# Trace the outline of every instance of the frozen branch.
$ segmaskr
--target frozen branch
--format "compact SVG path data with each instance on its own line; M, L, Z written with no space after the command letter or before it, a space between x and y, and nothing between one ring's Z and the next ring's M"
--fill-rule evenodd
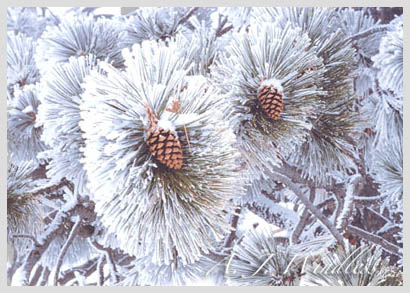
M40 286L45 286L47 284L48 280L48 278L51 272L48 268L49 267L45 267L43 271L41 279Z
M90 276L97 268L98 258L96 257L79 266L72 268L69 269L61 273L61 276L58 282L60 285L64 285L70 281L71 280L75 278L75 273L73 272L78 272L85 276L86 277Z
M402 253L400 252L401 248L389 242L380 236L372 234L362 229L355 226L349 225L348 225L346 229L347 232L358 236L375 244L379 245L385 249L388 252L395 255L400 256L402 257Z
M241 211L241 207L237 207L232 218L232 221L231 226L233 229L230 234L227 238L224 245L225 248L230 248L232 245L232 243L236 237L236 230Z
M307 208L304 209L299 221L292 234L291 239L292 243L296 244L298 241L300 236L304 229L307 224L310 217L310 214ZM314 201L316 189L315 187L310 187L310 192L309 201L312 202Z
M43 271L43 267L40 265L39 265L36 270L29 284L31 286L35 286L38 282L41 276Z
M215 33L216 38L219 37L220 37L224 34L228 32L232 29L233 29L233 25L229 25L229 26L224 28L225 24L226 24L228 20L229 19L225 16L221 23L221 15L219 15L218 22L218 26Z
M384 32L390 29L390 25L378 25L380 26L373 27L349 37L344 41L348 41L353 40L353 41L368 37L369 36L372 34L377 33Z
M98 282L98 286L103 286L104 282L104 265L106 262L106 258L105 254L103 254L99 257L97 266Z
M41 241L36 241L33 248L31 249L20 267L22 279L21 278L22 285L29 285L29 280L30 274L32 270L35 265L40 259L43 254L47 249L55 237L63 232L64 226L65 221L76 207L76 202L71 202L63 206L62 210L57 213L51 224L47 227L45 231L41 236Z
M359 193L358 192L359 185L362 179L361 175L360 174L356 174L349 179L348 185L346 191L346 195L344 199L343 209L342 209L340 214L337 218L336 222L336 226L339 230L343 232L348 224L349 224L349 220L352 214L352 212L354 201L354 196Z
M343 237L333 224L310 202L300 190L298 186L297 186L290 180L286 177L282 175L275 172L274 175L275 179L285 184L288 188L294 192L294 193L310 212L324 225L335 238L339 243L343 244Z
M13 240L17 238L26 238L32 240L32 242L35 244L33 245L38 245L38 243L35 237L31 235L25 234L15 234L12 236Z
M112 283L114 284L119 282L120 280L117 269L116 268L115 262L112 254L112 250L101 245L96 241L94 240L89 240L92 245L98 250L103 251L105 252L107 263L109 266L111 273L112 279L113 277Z
M82 221L81 217L77 217L77 219L69 235L60 252L57 261L53 284L55 286L57 286L58 277L60 272L61 266L63 262L63 259L68 249L72 243L79 230Z
M60 182L60 183L55 185L40 189L30 194L31 196L36 197L34 196L49 194L56 191L65 186L70 186L68 187L72 188L70 181L69 183L64 177Z
M191 8L186 15L179 20L176 27L178 27L178 26L183 24L188 21L188 19L200 8L198 7L193 7L195 8Z

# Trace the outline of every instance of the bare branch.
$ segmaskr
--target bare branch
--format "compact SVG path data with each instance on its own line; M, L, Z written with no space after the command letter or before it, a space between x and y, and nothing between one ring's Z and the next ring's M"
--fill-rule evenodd
M75 278L75 273L73 272L79 272L86 277L90 276L97 269L98 257L96 257L79 266L69 269L65 271L60 274L61 276L58 282L60 285L64 285L70 281L71 280Z
M15 234L13 235L12 236L13 240L15 240L15 238L25 238L29 239L33 241L34 245L39 245L39 244L34 236L26 234Z
M89 240L90 242L97 250L104 251L106 255L107 264L109 265L111 273L112 278L114 278L113 283L114 284L119 282L120 280L118 273L112 253L112 249L104 247L105 246L100 245L97 241L93 240Z
M55 286L57 286L58 277L60 272L61 266L63 262L63 259L68 249L72 243L74 239L77 234L81 224L82 219L78 215L78 217L69 235L60 252L57 261L53 284Z
M38 282L41 276L43 271L43 267L40 265L39 265L36 270L29 284L31 286L35 286Z
M301 216L299 221L292 234L291 239L292 243L296 244L298 241L300 236L308 222L310 215L310 214L307 208L305 208ZM311 188L310 186L310 193L309 200L312 202L314 202L316 188L312 186Z
M236 237L236 230L238 223L239 218L241 211L241 207L237 207L232 218L231 227L234 229L227 238L224 245L225 248L230 248L232 245L232 243Z
M99 257L97 267L97 273L99 277L98 280L98 286L103 286L104 282L104 269L103 269L106 262L106 258L105 254L103 254Z
M29 285L29 280L30 274L32 270L35 265L40 259L43 254L47 249L51 243L53 239L63 231L64 227L64 221L72 212L77 206L75 203L71 202L63 206L62 210L58 212L50 225L46 228L45 232L41 236L41 240L34 244L34 247L30 250L25 259L20 267L22 271L22 285Z
M40 281L40 286L45 286L47 284L48 280L48 278L51 272L48 268L49 267L45 267L43 271L42 278L41 283Z
M179 20L176 27L178 27L178 26L183 24L188 21L188 19L200 8L198 7L195 7L191 8L187 14Z
M390 253L398 256L402 256L402 254L400 251L400 247L397 246L389 242L380 236L372 234L362 229L355 226L349 225L346 229L347 232L358 236L375 244L379 245L384 248L384 249Z
M289 187L299 199L312 214L324 225L335 238L339 243L343 245L343 237L333 224L328 220L328 218L323 215L309 200L292 181L283 175L275 172L273 175L276 180L280 181Z
M391 25L378 25L380 26L373 27L366 30L362 32L356 34L346 39L345 41L348 41L353 40L353 41L368 37L369 36L372 34L382 32L389 30L390 26Z

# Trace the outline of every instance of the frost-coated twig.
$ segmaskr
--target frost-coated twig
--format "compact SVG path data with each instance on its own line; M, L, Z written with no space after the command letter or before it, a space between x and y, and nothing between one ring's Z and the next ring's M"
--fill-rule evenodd
M241 211L241 207L237 207L232 218L231 226L233 229L227 238L224 245L225 248L229 248L231 247L233 242L236 237L236 230Z
M67 186L71 187L69 182L64 178L58 184L54 185L44 188L38 190L30 194L30 196L36 197L34 196L49 194L56 191L65 186Z
M37 242L29 252L26 257L22 264L18 269L22 270L21 271L21 285L29 285L29 278L32 270L35 265L40 259L43 254L47 249L51 243L54 238L61 233L64 228L64 222L72 212L77 206L76 202L70 202L64 205L60 211L56 215L52 222L41 236Z
M105 252L107 263L109 266L112 278L114 278L112 281L113 284L118 283L120 280L117 269L116 268L115 262L112 255L112 250L101 245L96 241L94 240L89 240L92 245L98 250L103 251Z
M32 241L34 244L35 245L39 245L35 237L31 235L25 234L15 234L12 236L13 240L17 238L26 238L32 240Z
M180 25L184 24L199 8L200 7L194 7L192 8L191 8L189 12L183 17L179 20L176 27L178 27Z
M375 244L379 245L384 248L388 252L398 256L402 256L401 249L401 248L389 242L380 236L372 234L362 229L355 226L349 225L348 225L346 229L346 231L350 233L358 236Z
M354 197L358 192L358 188L359 184L362 179L361 175L360 174L356 174L350 178L346 190L346 195L344 199L343 208L340 213L340 214L337 218L336 222L336 226L338 230L343 232L348 224L349 224L349 220L352 214L353 207L354 201Z
M221 23L221 19L222 15L219 15L218 22L218 26L215 33L215 38L220 37L224 34L228 32L232 29L233 29L233 25L229 25L229 26L224 28L225 24L226 24L228 20L229 19L225 16Z
M43 266L39 265L40 266L37 266L36 270L31 280L30 281L29 285L31 286L35 286L38 282L42 274L43 270Z
M98 282L98 286L103 286L104 282L104 266L106 258L105 254L103 254L99 257L97 266Z
M309 218L310 218L310 214L307 208L304 209L299 221L292 234L291 239L292 243L295 244L298 242L299 238L305 227L308 222ZM310 192L309 199L312 203L314 201L316 189L314 186L310 187Z
M45 267L43 271L43 273L41 279L40 286L45 286L47 284L48 280L48 278L51 272L48 267Z
M343 237L333 224L329 220L329 219L322 214L305 196L300 190L299 187L286 177L278 173L274 172L273 174L275 179L283 183L289 187L299 199L312 214L324 225L335 238L337 241L343 245Z
M61 277L58 281L59 285L64 285L70 281L71 280L75 278L75 273L73 272L78 272L87 277L91 275L97 269L98 257L89 260L85 263L79 266L71 268L61 273Z
M378 25L380 26L373 27L366 30L362 32L356 34L346 39L346 41L353 40L358 40L362 38L365 38L375 33L384 32L390 29L390 25Z
M52 285L57 286L58 277L60 272L61 266L63 262L63 259L68 249L72 243L79 230L81 223L82 220L80 216L78 216L76 221L68 237L61 250L57 259L57 263L55 271L54 280Z

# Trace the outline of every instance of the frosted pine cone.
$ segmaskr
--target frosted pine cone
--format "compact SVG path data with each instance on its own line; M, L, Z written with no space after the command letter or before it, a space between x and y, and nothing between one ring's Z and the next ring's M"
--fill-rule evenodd
M158 127L150 130L146 138L146 142L151 152L156 159L163 164L169 168L178 170L181 169L183 161L182 148L179 139L173 131L164 129L160 127Z
M276 88L272 85L262 85L258 91L258 100L263 110L268 116L274 120L279 120L281 113L283 110L283 102L282 93Z

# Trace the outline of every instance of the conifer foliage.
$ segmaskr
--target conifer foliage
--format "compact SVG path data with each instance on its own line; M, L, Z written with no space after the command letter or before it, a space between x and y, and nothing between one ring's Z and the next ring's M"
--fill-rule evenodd
M398 8L273 8L141 7L124 14L101 13L103 8L69 8L58 14L51 8L14 7L7 10L7 118L8 158L7 201L8 283L12 285L49 286L74 286L217 285L240 286L359 285L403 285L403 256L403 19Z

